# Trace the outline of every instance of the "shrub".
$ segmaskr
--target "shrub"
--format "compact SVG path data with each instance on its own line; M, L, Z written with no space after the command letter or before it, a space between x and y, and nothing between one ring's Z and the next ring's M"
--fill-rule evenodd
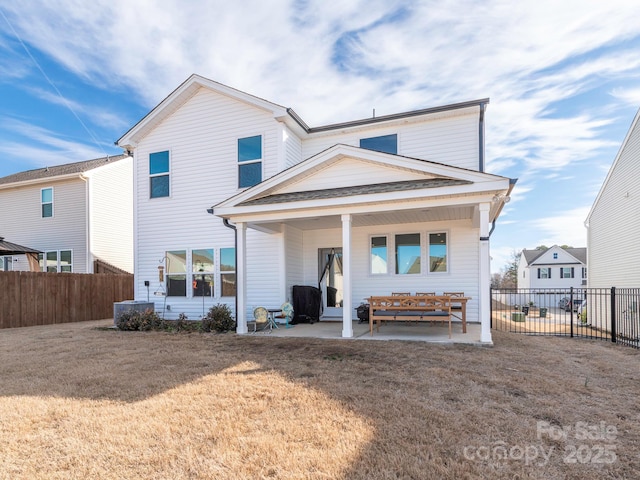
M218 304L211 307L206 315L202 320L201 327L202 331L207 332L213 331L218 332L226 332L235 328L235 321L232 316L230 308L225 304Z
M161 329L163 326L163 321L153 310L149 309L143 312L133 310L129 310L121 313L116 320L116 325L119 330L137 331L135 330L145 331Z

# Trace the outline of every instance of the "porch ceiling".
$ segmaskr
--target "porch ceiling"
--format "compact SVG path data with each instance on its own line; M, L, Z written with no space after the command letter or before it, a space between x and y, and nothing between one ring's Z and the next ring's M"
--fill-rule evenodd
M474 215L475 205L460 205L443 207L409 210L403 210L353 215L352 227L360 227L391 224L418 223L472 219ZM301 230L309 230L341 228L341 215L330 215L305 218L289 219L274 223L265 223L251 222L249 226L262 230L279 231L282 224L294 227Z

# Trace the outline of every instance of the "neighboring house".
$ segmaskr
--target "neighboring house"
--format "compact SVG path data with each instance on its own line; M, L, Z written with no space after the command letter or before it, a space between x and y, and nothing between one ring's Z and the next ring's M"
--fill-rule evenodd
M484 172L484 118L486 99L318 127L308 127L294 111L193 74L116 143L134 155L135 201L135 295L137 300L155 299L156 308L175 318L181 311L195 319L213 304L222 302L237 310L238 333L245 333L255 307L277 307L291 298L293 285L320 286L323 292L324 316L342 319L342 336L351 337L355 308L369 296L401 291L463 291L472 299L468 305L468 320L482 322L482 341L491 342L489 315L489 233L516 181Z
M586 286L587 280L587 248L563 248L555 245L551 248L536 250L522 250L518 267L518 279L517 284L518 288L547 289L566 289L572 287L578 288Z
M12 270L38 270L56 272L93 273L95 262L111 264L115 270L133 273L133 205L132 158L125 155L114 156L21 172L0 178L0 235L11 241L40 251L38 263L30 262L27 255L11 256Z
M640 111L638 111L590 211L586 220L589 263L589 287L598 288L618 287L623 288L640 288L640 249L638 248L640 235L640 185L638 181L640 177Z

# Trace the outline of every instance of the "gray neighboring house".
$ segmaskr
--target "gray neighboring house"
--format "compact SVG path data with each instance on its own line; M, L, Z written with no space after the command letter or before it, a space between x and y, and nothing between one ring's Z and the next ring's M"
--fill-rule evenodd
M27 246L39 252L37 260L25 254L0 254L0 261L3 270L93 273L99 268L116 272L133 272L133 201L132 158L125 155L112 156L25 171L0 178L0 235L13 243Z
M587 248L565 248L555 245L546 250L531 250L523 249L518 268L518 288L531 288L560 289L584 287L587 283Z
M588 287L599 288L617 287L622 288L640 288L640 249L638 248L640 235L640 168L640 109L636 115L602 186L586 219L590 274Z

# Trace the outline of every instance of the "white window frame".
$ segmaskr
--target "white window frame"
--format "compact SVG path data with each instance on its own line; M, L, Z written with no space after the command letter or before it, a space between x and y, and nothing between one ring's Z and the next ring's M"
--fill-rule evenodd
M13 257L11 256L0 256L0 271L13 271Z
M236 154L237 176L237 189L246 189L256 185L244 186L240 186L240 167L257 163L260 163L261 178L259 184L265 179L264 170L265 142L265 135L262 133L257 133L255 134L245 135L237 137L236 142ZM239 145L241 140L248 139L254 137L260 137L261 148L260 153L261 153L260 158L256 159L240 161L240 150Z
M73 249L66 248L68 249L53 250L49 250L45 251L38 255L38 259L40 270L44 272L48 272L47 258L49 253L55 253L56 257L55 272L49 272L52 273L73 273L74 258ZM71 261L69 265L64 265L64 267L69 267L69 270L62 270L61 255L62 252L70 252Z
M194 248L189 250L188 255L189 278L191 287L188 292L188 296L199 299L206 298L215 298L216 296L215 292L216 284L216 249L212 247L205 247L201 248ZM193 269L193 251L211 250L212 256L212 269L210 270L197 271ZM200 275L211 276L213 285L211 286L210 295L199 296L195 295L193 285L197 280L196 276Z
M149 199L154 200L166 198L171 198L172 192L172 177L171 173L172 163L172 153L171 149L159 149L148 154L148 173L149 179L148 183L149 193ZM167 151L168 155L168 169L166 172L162 172L153 174L150 173L151 167L151 155L156 154L162 153ZM152 194L152 178L162 177L167 175L168 179L168 195L153 197Z
M572 267L560 267L560 278L564 279L568 279L575 278L571 275L572 271ZM567 271L568 275L569 276L565 276L565 270Z
M392 234L393 242L393 247L392 251L393 259L392 269L393 275L398 277L411 276L419 276L424 275L424 250L422 246L424 245L424 233L417 231L409 231L405 232L396 232ZM402 273L398 272L397 255L397 248L398 246L396 241L398 235L419 235L420 265L420 271L416 273Z
M54 216L54 196L55 192L54 191L54 187L44 187L40 189L41 194L40 197L41 208L40 211L41 218L53 218ZM44 190L51 190L51 202L44 202L42 198ZM51 216L44 216L43 213L43 206L50 204L51 206Z
M549 267L538 267L539 273L538 279L550 279L551 277L551 268Z
M449 230L436 230L432 231L427 231L425 240L426 252L426 260L427 268L426 275L445 275L450 274L450 267L451 263L450 259L451 253L451 236ZM446 260L445 271L439 272L438 271L434 272L431 271L430 258L431 260L430 251L430 234L446 234L446 240L445 244L446 248Z
M190 253L188 248L175 248L173 249L167 249L164 254L165 263L164 267L164 276L166 297L179 299L180 298L189 298L190 294L189 272L190 268ZM169 276L185 275L185 295L169 295ZM184 252L185 256L185 272L170 272L170 262L169 253L171 252Z
M369 255L369 275L378 277L384 275L389 275L390 271L391 263L391 259L389 254L390 248L390 240L388 234L371 234L369 237L368 249ZM386 272L373 272L373 265L372 244L373 238L385 238L386 258ZM395 246L394 248L394 255L395 253Z
M233 298L233 296L223 294L223 275L234 275L236 280L236 293L237 291L237 263L235 266L235 270L232 271L228 270L222 270L222 250L235 250L235 247L222 247L218 248L219 254L218 268L219 290L220 298ZM237 252L234 251L234 263L236 262L236 258Z

